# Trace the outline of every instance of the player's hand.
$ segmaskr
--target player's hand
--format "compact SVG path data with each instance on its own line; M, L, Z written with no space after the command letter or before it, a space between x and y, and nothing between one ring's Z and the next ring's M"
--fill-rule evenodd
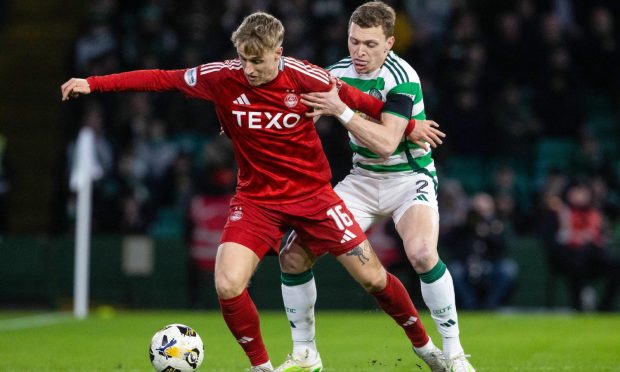
M86 79L75 78L71 78L61 86L62 100L63 102L72 98L77 98L81 95L86 95L91 93L90 87Z
M439 124L434 121L430 120L416 120L415 126L413 131L409 134L408 139L415 143L426 151L430 150L429 149L428 144L434 148L443 143L442 138L446 138L446 134L438 129Z
M301 102L307 106L315 109L306 113L306 116L313 117L324 115L338 116L343 112L344 112L347 106L343 103L338 94L337 81L334 79L331 80L331 89L326 92L317 92L301 94Z

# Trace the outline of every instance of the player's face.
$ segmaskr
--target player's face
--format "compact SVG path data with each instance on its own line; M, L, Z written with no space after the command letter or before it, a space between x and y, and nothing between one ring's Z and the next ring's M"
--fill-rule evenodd
M386 38L383 29L379 26L367 28L363 28L355 23L350 24L348 36L348 48L355 69L357 73L365 74L373 72L381 67L387 57L389 51L393 45L395 40L393 36Z
M259 55L248 55L244 54L241 48L237 48L238 55L242 64L244 74L249 84L253 86L258 86L272 81L277 76L279 60L282 55L282 47L279 47L274 50L268 50L264 51Z

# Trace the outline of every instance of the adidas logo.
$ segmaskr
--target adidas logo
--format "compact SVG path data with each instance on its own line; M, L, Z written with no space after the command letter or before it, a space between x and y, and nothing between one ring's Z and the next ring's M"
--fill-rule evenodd
M342 243L341 244L349 241L357 237L354 233L351 232L347 229L345 229L343 237L340 243Z
M238 98L233 101L233 103L240 105L249 105L251 104L244 92Z
M412 200L427 201L428 201L427 197L425 195L421 194L417 196Z
M241 344L245 344L250 342L253 341L253 338L245 336L242 337L236 340Z
M416 317L412 316L402 325L405 327L412 325L418 320Z
M447 327L447 328L455 325L457 323L454 320L450 319L447 322L440 324L441 326L446 327Z

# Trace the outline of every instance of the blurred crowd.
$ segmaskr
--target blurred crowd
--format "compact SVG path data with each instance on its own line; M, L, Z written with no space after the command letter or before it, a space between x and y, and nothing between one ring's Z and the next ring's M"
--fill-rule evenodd
M614 251L620 232L620 4L616 1L543 0L489 1L441 0L388 1L397 11L395 51L416 69L421 78L427 115L440 124L449 137L434 153L440 178L441 246L451 253L450 270L462 285L455 289L463 307L492 309L504 303L519 272L506 244L513 235L535 235L545 242L550 264L560 273L576 273L576 264L557 259L560 248L573 253L600 248L609 267L579 277L605 276L612 297L617 285L618 269ZM204 102L187 100L179 94L131 93L90 96L75 105L73 129L88 125L97 131L97 156L105 175L96 183L93 224L96 232L147 234L157 237L185 237L190 241L200 241L201 212L194 207L210 208L204 198L227 196L234 191L235 173L230 144L222 135L212 107ZM89 0L85 7L84 22L73 49L70 62L72 76L98 75L133 69L167 69L192 67L206 62L236 57L229 37L244 16L255 10L267 10L281 19L286 29L284 53L326 67L347 55L346 42L348 15L361 2L344 0L228 0L213 2L194 0L143 0L139 1ZM345 131L334 122L324 121L317 125L337 183L351 168ZM591 237L574 244L565 237L587 223L593 223ZM597 217L583 218L567 223L565 211L572 206L578 210L592 210ZM73 197L68 193L63 216L68 230L75 210ZM569 196L576 186L589 195L579 206L574 206ZM581 293L585 284L572 279L574 293ZM70 147L67 164L69 170L72 157Z

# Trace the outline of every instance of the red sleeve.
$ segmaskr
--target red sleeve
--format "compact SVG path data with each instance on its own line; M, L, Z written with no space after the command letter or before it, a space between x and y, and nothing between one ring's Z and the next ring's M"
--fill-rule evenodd
M353 109L364 113L375 119L380 120L384 102L349 85L339 80L338 84L341 84L339 91L339 96L346 105Z
M114 74L99 76L91 76L86 79L90 87L92 92L129 91L153 91L157 92L174 90L182 92L188 97L199 98L210 100L213 95L209 88L208 79L202 75L199 82L197 68L182 70L139 70Z
M178 83L183 81L184 70L137 70L133 71L120 73L101 76L94 76L87 78L91 91L96 92L123 91L165 91L178 89Z

